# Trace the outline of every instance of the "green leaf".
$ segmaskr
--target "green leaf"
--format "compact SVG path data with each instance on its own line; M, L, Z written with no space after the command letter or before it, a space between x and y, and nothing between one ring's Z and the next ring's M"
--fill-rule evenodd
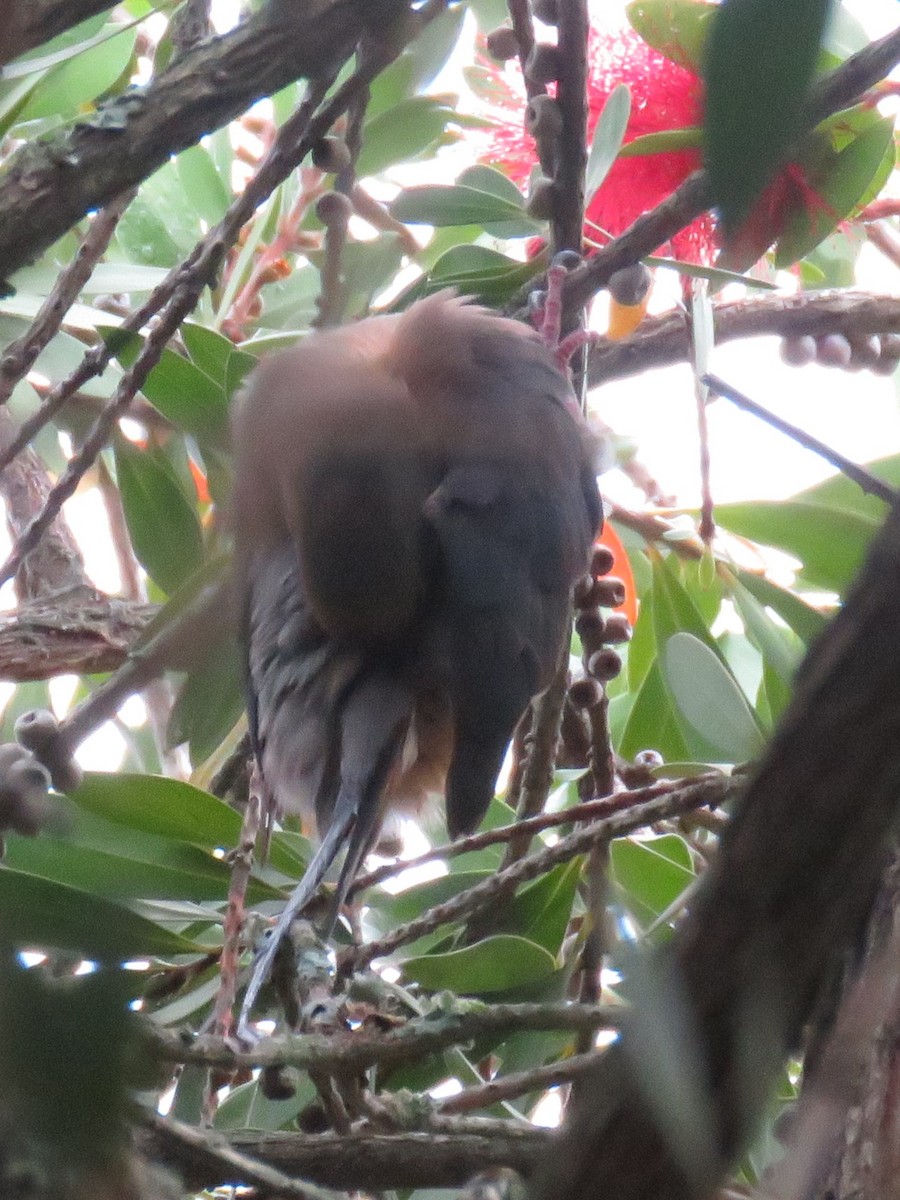
M95 43L48 72L42 79L18 114L17 121L24 122L49 117L72 117L92 101L114 86L129 66L135 46L136 30L128 29Z
M217 224L222 218L227 210L230 198L222 179L207 149L200 145L194 145L180 153L175 160L176 169L184 194L189 197L196 214L210 226Z
M623 758L631 760L641 751L649 749L656 750L667 761L687 761L692 757L680 728L671 699L665 687L659 663L655 661L644 678L627 720L624 733L618 749Z
M192 765L197 766L206 760L218 747L239 719L244 709L241 664L237 646L233 638L229 638L226 645L220 645L218 652L209 656L203 665L190 673L182 686L171 712L167 732L170 745L188 744Z
M256 1130L271 1132L287 1128L296 1129L295 1122L299 1113L315 1102L317 1095L316 1089L307 1073L298 1073L296 1091L288 1100L270 1100L263 1093L258 1079L232 1088L217 1107L213 1127L219 1131Z
M738 535L782 550L798 559L803 565L803 577L816 587L842 592L851 581L862 562L869 542L880 526L880 522L837 508L795 501L742 503L716 506L716 519L721 526Z
M222 901L227 894L230 871L226 865L193 848L173 847L161 840L161 845L149 848L146 834L127 849L129 853L118 853L76 843L70 830L70 839L57 839L45 836L36 839L9 837L6 862L9 867L87 891L94 895L118 900L141 899L208 901ZM264 889L264 898L277 897L280 893L275 889Z
M884 519L886 512L885 501L863 491L859 485L842 473L838 472L823 481L795 494L791 499L798 502L818 504L858 513L880 522ZM900 454L865 463L867 471L895 488L900 488Z
M458 950L407 959L402 964L403 976L435 991L450 989L459 995L476 995L508 990L548 978L557 968L555 957L542 947L522 937L500 934Z
M697 598L703 597L701 603L708 602L708 597L716 598L716 590L701 587L698 574L695 580L686 580L687 586L678 579L676 566L672 561L657 555L653 562L653 611L657 645L662 646L673 633L686 631L702 642L725 664L724 657L712 636L702 614Z
M462 892L482 882L495 870L498 859L496 856L490 867L483 870L462 870L442 875L434 879L408 887L396 893L382 892L372 894L369 901L372 908L368 917L379 936L417 917L435 905L444 903Z
M200 950L198 945L158 925L111 901L79 889L10 868L0 869L0 907L4 914L4 938L19 948L70 950L100 962L116 962L148 955L184 954Z
M521 236L529 236L539 232L543 226L527 217L522 208L493 194L465 186L424 185L405 189L390 205L390 211L396 219L409 223L429 224L434 226L479 225L506 225L521 231Z
M581 875L581 859L561 864L520 890L501 912L498 928L504 932L521 935L538 944L555 956L560 952L572 913L572 909Z
M183 356L167 349L144 383L142 392L158 411L175 425L201 440L210 439L216 444L226 444L229 415L228 402L222 387L190 360ZM126 369L135 361L143 345L143 339L138 335L107 327L99 331L113 348L116 357Z
M815 70L831 0L723 0L712 23L704 66L706 90L705 111L706 161L713 193L726 233L733 234L749 214L754 203L783 160L784 154L800 132L803 111Z
M675 835L665 835L648 839L618 838L613 840L610 847L612 878L625 895L628 908L642 924L648 924L668 908L694 879L695 875L689 851L683 839Z
M633 0L626 7L626 15L632 26L644 40L672 61L698 74L701 68L710 29L717 7L692 0Z
M716 751L717 761L732 763L746 761L756 756L763 747L763 739L756 718L733 676L718 656L703 642L688 632L673 634L665 644L661 657L661 665L666 682L681 715Z
M181 325L180 334L192 363L220 388L225 390L227 364L235 348L232 341L213 328L193 322L186 322Z
M418 157L438 143L448 125L457 119L457 109L449 103L447 98L412 97L379 114L367 122L364 128L362 146L357 165L358 174L363 177L379 174L389 167Z
M409 57L412 65L411 86L417 91L428 87L450 59L459 40L466 18L466 5L461 5L440 13L421 30L405 50L404 55Z
M782 269L804 257L856 209L868 202L881 190L893 170L895 157L893 117L885 117L855 138L836 154L830 155L828 165L812 174L810 183L818 198L810 200L794 209L778 241L775 257L775 268Z
M87 811L122 825L166 838L178 840L210 850L232 849L240 835L241 819L237 812L218 798L183 781L166 777L140 774L86 772L82 783L71 795L72 801Z
M142 183L139 193L122 216L116 231L116 243L127 260L162 267L173 267L188 254L203 233L200 217L187 190L176 162L170 161ZM184 176L189 185L189 169Z
M798 636L808 645L818 636L828 621L825 615L788 590L779 587L765 578L744 570L738 570L737 575L742 585L761 603L773 609Z
M703 131L701 127L693 126L643 135L632 140L620 148L617 158L624 159L662 153L669 153L689 149L700 149L703 144Z
M760 651L766 664L770 666L786 688L790 689L800 658L800 651L797 639L790 631L775 623L756 598L749 590L736 583L732 591L732 596L739 614L751 639Z
M525 262L510 258L496 251L480 245L459 245L451 248L436 261L431 273L426 291L451 286L463 294L472 296L491 307L500 307L516 292L545 267L543 257L539 255Z
M475 164L463 170L456 181L458 185L472 188L495 196L521 209L525 203L524 197L514 182L502 172L485 164Z
M126 520L136 556L151 577L165 593L171 593L190 576L203 560L203 536L197 513L188 500L164 452L156 447L141 449L123 437L116 437L114 447L117 479Z
M608 96L594 129L586 169L585 194L587 204L601 186L621 149L631 110L631 94L626 84L618 84Z
M681 275L708 280L718 288L735 281L750 290L777 291L777 285L766 280L754 278L745 273L714 267L707 267L670 258L648 255L642 260L649 266L675 270Z

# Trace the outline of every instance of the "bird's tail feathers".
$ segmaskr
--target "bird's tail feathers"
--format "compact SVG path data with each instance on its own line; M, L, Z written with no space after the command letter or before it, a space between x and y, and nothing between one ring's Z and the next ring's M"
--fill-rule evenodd
M297 916L316 894L326 874L349 834L353 830L348 857L356 841L356 827L359 804L359 794L352 796L342 788L334 809L332 821L324 838L309 863L301 880L290 897L264 947L254 963L251 976L242 1003L238 1027L239 1036L245 1037L249 1029L249 1018L261 988L269 976L281 942ZM329 918L329 930L333 926L336 910ZM343 881L347 866L346 862L339 878ZM344 896L349 886L349 879L343 889ZM338 894L342 890L339 881Z

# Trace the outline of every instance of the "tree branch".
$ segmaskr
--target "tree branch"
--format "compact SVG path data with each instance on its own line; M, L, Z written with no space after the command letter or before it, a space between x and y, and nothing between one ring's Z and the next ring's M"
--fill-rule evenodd
M230 1149L285 1173L338 1189L376 1191L386 1189L462 1186L477 1174L493 1167L510 1166L528 1176L552 1147L557 1135L551 1130L505 1122L468 1122L471 1131L452 1132L434 1131L391 1134L352 1131L346 1134L240 1133L229 1137ZM190 1190L214 1187L221 1182L244 1182L225 1169L219 1155L185 1138L164 1119L158 1119L153 1130L140 1138L143 1150L155 1161L177 1169Z
M623 836L647 825L703 807L721 805L740 784L725 776L714 776L686 783L679 789L579 828L555 844L528 856L442 904L436 905L417 918L399 926L378 940L339 953L339 964L342 970L357 970L386 955L401 945L413 941L445 923L463 920L514 891L521 885L545 873L554 866L587 852L599 843L613 837Z
M113 671L125 661L129 648L157 611L157 606L92 596L85 592L72 592L70 597L57 595L42 603L20 605L15 613L0 617L0 679L16 683L49 678L66 673L91 674Z
M789 295L767 295L714 306L716 344L757 336L799 337L807 334L817 337L831 332L854 338L900 331L900 298L857 292L828 292ZM588 371L589 386L595 387L615 379L627 378L653 368L686 361L691 353L683 316L672 311L658 317L647 317L629 338L617 341L601 338L590 349Z
M102 106L94 118L24 146L7 162L0 185L0 278L4 278L36 257L84 215L144 179L175 154L195 143L204 135L227 123L259 98L270 95L298 78L319 78L344 62L365 30L374 29L383 40L406 35L397 24L415 19L405 0L296 0L290 4L269 4L229 34L210 39L182 57L144 88L131 90Z
M204 1035L188 1042L179 1034L148 1024L148 1034L156 1050L166 1062L189 1063L227 1071L288 1066L303 1070L348 1074L376 1067L387 1069L421 1061L424 1057L480 1039L504 1040L520 1032L548 1032L595 1033L600 1030L619 1027L624 1010L620 1007L562 1003L535 1003L485 1004L474 1001L460 1001L452 1010L437 1006L418 1017L374 1036L359 1029L340 1034L307 1034L265 1038L246 1051L236 1050L233 1041Z

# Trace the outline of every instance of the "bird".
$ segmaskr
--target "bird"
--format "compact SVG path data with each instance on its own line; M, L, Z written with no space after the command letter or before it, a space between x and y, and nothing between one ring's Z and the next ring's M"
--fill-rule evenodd
M342 849L346 851L323 936L330 934L350 885L389 813L418 813L432 796L444 797L450 838L475 830L486 812L515 726L534 697L548 687L561 661L573 584L585 574L602 513L595 466L596 441L581 413L566 370L534 330L443 290L417 301L402 313L371 316L341 327L313 331L293 347L263 358L238 404L233 423L235 580L250 731L269 815L295 813L318 834L319 845L256 963L242 1006L243 1029L287 927L309 902Z

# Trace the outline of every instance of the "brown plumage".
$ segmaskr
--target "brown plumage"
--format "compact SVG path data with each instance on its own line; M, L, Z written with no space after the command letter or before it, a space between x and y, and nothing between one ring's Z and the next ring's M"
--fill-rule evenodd
M235 568L242 610L251 732L266 785L278 809L302 812L317 828L322 843L280 922L244 1006L248 1012L284 928L312 895L342 845L347 847L332 914L379 830L385 807L418 809L429 793L445 793L450 836L474 830L487 809L513 728L532 698L549 684L560 656L572 583L584 572L601 514L589 437L567 380L533 331L442 292L415 304L403 315L374 317L344 328L312 334L295 348L264 360L236 414Z

